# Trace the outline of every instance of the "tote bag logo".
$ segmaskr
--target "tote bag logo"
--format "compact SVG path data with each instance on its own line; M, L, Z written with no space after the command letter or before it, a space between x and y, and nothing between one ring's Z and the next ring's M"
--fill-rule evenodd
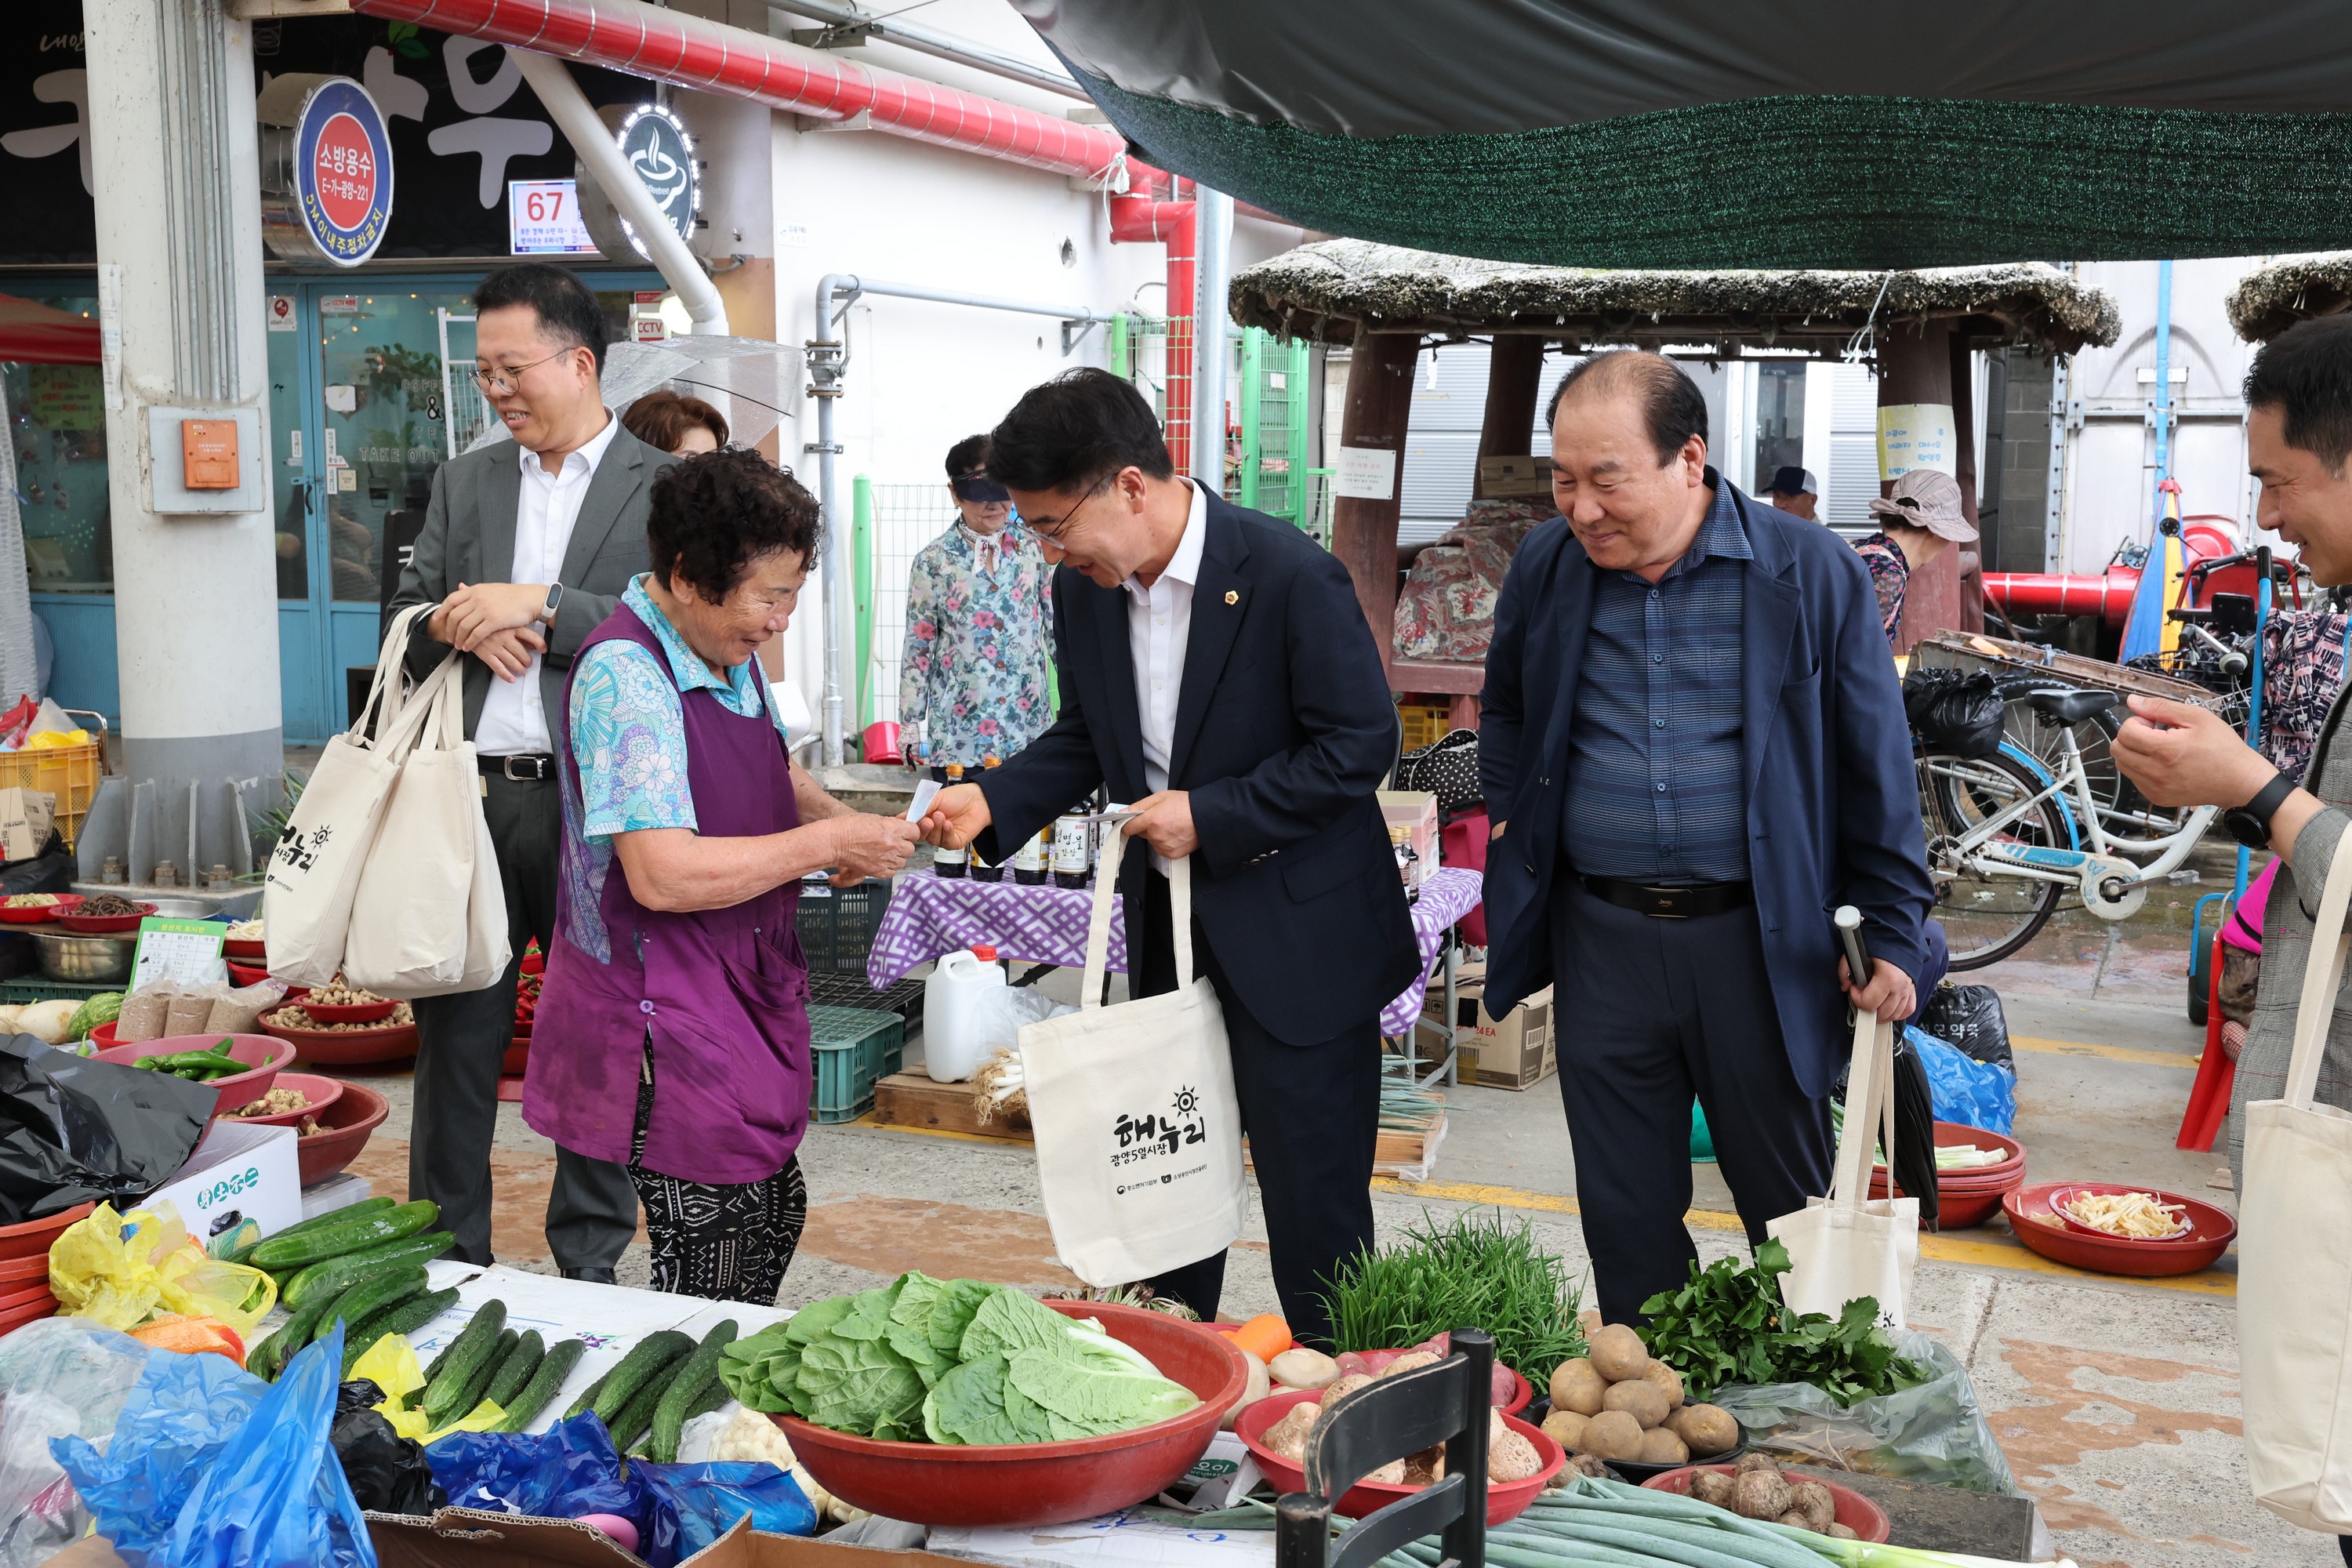
M1180 1156L1185 1148L1207 1143L1210 1128L1199 1089L1187 1084L1172 1094L1169 1114L1121 1112L1112 1124L1110 1163L1114 1168L1139 1166L1154 1160ZM1204 1163L1187 1170L1159 1172L1139 1171L1115 1188L1118 1195L1153 1185L1166 1185L1206 1168Z

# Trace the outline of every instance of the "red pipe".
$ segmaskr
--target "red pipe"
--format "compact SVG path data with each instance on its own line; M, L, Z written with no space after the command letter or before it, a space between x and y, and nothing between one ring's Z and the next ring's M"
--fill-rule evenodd
M1983 575L1985 595L2011 615L2096 616L2108 626L2119 628L2126 624L2140 575L2139 568L2111 564L2102 575L1990 573Z
M1110 237L1113 242L1165 244L1169 329L1166 342L1164 430L1171 461L1179 474L1190 473L1193 397L1192 329L1192 310L1196 290L1197 204L1192 200L1160 200L1149 195L1129 195L1110 199Z

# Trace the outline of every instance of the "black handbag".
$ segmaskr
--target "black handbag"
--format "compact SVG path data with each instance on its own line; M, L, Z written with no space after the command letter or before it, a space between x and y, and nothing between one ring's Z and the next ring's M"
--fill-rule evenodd
M1397 789L1433 794L1441 811L1451 814L1473 808L1484 802L1478 770L1477 731L1465 729L1452 731L1431 744L1402 753L1394 771Z

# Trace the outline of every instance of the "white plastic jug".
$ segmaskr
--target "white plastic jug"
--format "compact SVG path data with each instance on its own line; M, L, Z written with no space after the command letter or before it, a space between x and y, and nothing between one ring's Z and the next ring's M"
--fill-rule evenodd
M964 1082L972 1079L994 1052L997 1035L1005 1032L997 1020L997 1004L1008 983L992 947L981 946L941 955L926 982L923 1035L927 1070L935 1082Z

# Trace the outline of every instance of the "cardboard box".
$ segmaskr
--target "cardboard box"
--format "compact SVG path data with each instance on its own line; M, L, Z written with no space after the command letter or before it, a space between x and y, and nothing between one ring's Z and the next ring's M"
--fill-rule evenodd
M1463 1077L1481 1086L1522 1090L1539 1083L1557 1070L1556 1037L1552 988L1549 987L1524 1001L1498 1021L1485 1009L1481 984L1461 984L1457 976L1458 1037L1463 1054ZM1443 983L1433 985L1427 1011L1432 1016L1443 1015Z
M1377 791L1377 797L1387 827L1407 826L1411 831L1410 843L1417 858L1405 884L1415 887L1438 867L1438 824L1436 796L1428 791Z
M34 858L40 854L51 832L56 797L54 794L14 785L0 789L0 859L10 863Z
M248 1124L220 1117L212 1121L188 1162L171 1182L150 1195L145 1203L171 1200L191 1235L206 1241L247 1216L257 1220L264 1236L301 1221L304 1212L294 1128Z
M370 1538L383 1568L638 1568L644 1562L592 1528L572 1521L445 1508L432 1519L367 1514ZM971 1568L970 1563L922 1552L892 1552L753 1531L745 1521L680 1568ZM47 1560L47 1568L126 1568L105 1538L90 1535Z

